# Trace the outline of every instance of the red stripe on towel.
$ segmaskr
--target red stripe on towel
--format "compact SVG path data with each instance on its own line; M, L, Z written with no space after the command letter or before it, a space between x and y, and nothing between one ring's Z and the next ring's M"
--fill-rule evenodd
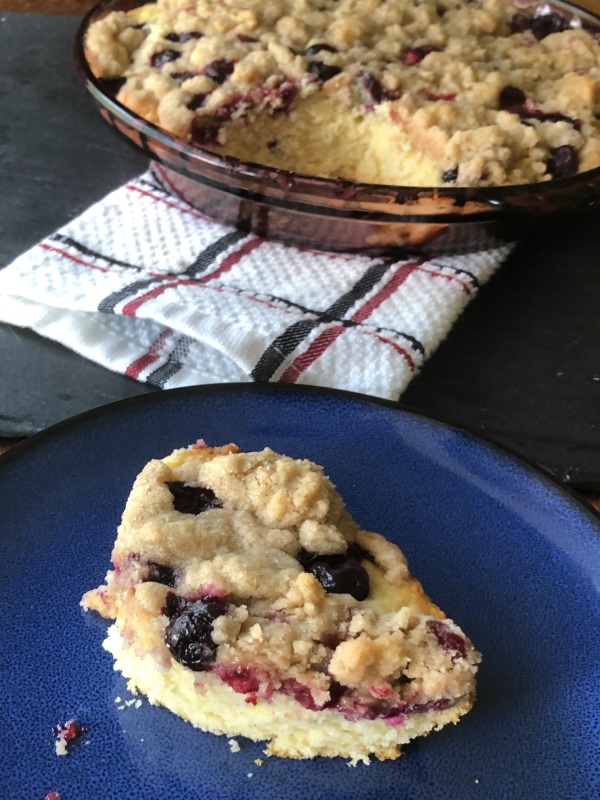
M54 252L67 259L84 266L93 269L98 270L105 273L110 271L109 268L103 267L90 263L70 254L63 250L54 246L52 246L42 242L38 246L42 249Z
M145 303L159 296L168 289L186 285L201 286L211 280L222 275L231 269L244 256L260 245L263 240L254 238L247 241L236 250L225 257L219 266L212 272L197 279L183 278L164 282L127 303L123 308L121 313L126 316L135 317L139 308Z
M199 280L204 283L220 277L234 267L243 257L251 252L264 243L265 240L260 238L252 238L243 243L239 248L225 257L219 266L213 271L202 276Z
M173 334L173 329L167 328L153 341L146 353L134 360L125 370L125 375L137 379L142 372L159 358L160 353L169 337Z
M284 372L279 380L285 383L294 383L303 372L318 358L326 351L329 347L347 328L336 325L325 330L318 336L313 341L305 352L300 354ZM394 272L389 280L362 306L349 318L355 322L363 322L408 278L410 274L420 266L416 263L408 263L401 266ZM408 352L390 340L378 335L380 340L389 344L401 355L405 358L412 371L415 367L414 361Z

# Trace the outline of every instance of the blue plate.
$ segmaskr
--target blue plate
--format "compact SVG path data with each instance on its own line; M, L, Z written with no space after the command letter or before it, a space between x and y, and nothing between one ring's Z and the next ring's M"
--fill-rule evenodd
M600 645L600 524L593 514L537 472L494 447L446 425L356 395L309 389L247 385L193 388L141 396L89 412L41 433L0 458L0 610L3 717L0 729L0 797L40 800L52 789L66 800L404 800L585 800L600 796ZM112 658L100 647L107 624L79 608L80 594L103 581L121 512L134 477L146 461L202 437L212 445L234 441L246 450L265 446L322 463L358 521L399 543L433 599L466 630L484 656L479 679L479 697L472 712L460 722L411 745L400 760L351 768L340 758L298 762L269 757L258 767L262 746L240 738L241 751L233 754L225 738L201 733L162 708L132 703L123 679L112 669ZM64 758L55 756L51 727L72 716L86 723L90 731Z

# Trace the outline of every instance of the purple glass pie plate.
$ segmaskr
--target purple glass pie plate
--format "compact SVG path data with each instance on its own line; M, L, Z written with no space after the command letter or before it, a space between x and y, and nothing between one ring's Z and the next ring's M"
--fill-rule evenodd
M579 212L600 204L600 167L573 176L535 184L502 187L428 188L353 183L346 180L324 179L272 168L214 153L151 124L118 102L110 82L95 78L85 57L84 42L89 25L112 10L128 10L143 4L145 0L103 0L84 17L75 40L75 62L79 78L96 103L102 116L113 128L152 160L157 176L171 192L211 218L262 236L305 247L338 251L378 253L402 248L434 255L491 247L520 238L535 225L566 214ZM518 10L541 14L553 10L571 23L600 32L600 17L563 0L543 4L519 0Z

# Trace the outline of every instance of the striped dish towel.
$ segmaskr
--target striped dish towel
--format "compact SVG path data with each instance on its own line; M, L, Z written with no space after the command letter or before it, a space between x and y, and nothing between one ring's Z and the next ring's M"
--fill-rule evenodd
M327 253L303 249L268 240L211 221L173 195L157 173L150 170L89 208L86 212L0 270L0 321L31 329L112 370L160 388L237 381L276 381L333 387L396 400L448 332L462 310L508 254L510 246L428 260Z

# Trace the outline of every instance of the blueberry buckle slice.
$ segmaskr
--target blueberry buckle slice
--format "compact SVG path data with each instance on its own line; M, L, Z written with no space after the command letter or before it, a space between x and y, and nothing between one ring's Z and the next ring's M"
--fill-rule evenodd
M359 554L350 550L346 553L338 554L319 554L301 550L296 557L306 572L311 572L327 592L338 594L347 593L360 601L365 600L369 594L370 588L368 573L359 560Z

